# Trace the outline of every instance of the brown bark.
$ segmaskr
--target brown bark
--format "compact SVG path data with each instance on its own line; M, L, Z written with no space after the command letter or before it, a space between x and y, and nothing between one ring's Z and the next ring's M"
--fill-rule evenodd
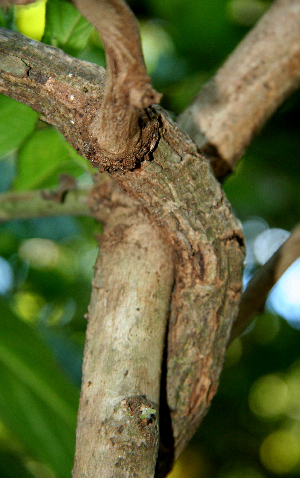
M0 5L8 6L13 5L25 5L31 3L33 3L37 0L0 0Z
M176 457L188 442L204 415L216 390L232 322L236 314L241 291L244 248L242 233L219 184L214 178L207 160L197 153L196 146L181 132L164 111L157 107L140 111L147 104L135 103L136 94L129 94L130 100L121 102L113 96L123 94L121 76L116 87L112 86L104 92L104 75L102 69L71 58L56 49L23 39L20 35L3 32L0 49L1 67L1 91L32 106L43 115L44 119L57 127L81 154L102 170L107 168L115 180L134 201L134 219L123 213L115 218L113 212L106 239L100 255L101 270L95 269L102 276L93 283L92 304L89 314L89 329L85 359L81 408L79 414L78 449L74 474L81 472L96 476L101 465L100 457L113 453L107 476L123 476L115 466L113 447L122 455L121 466L127 460L129 470L135 457L144 457L141 453L148 425L151 424L146 476L152 476L157 437L152 415L144 417L143 408L156 408L158 389L154 393L146 386L146 394L151 406L142 398L145 381L131 382L129 395L122 392L129 375L122 372L119 352L113 356L117 380L106 378L112 387L116 381L116 400L107 405L106 385L100 380L111 366L110 353L114 338L109 325L102 327L107 316L119 331L124 324L123 315L118 313L119 303L117 297L124 299L132 294L131 283L139 284L144 301L148 291L161 286L162 282L149 285L142 271L148 268L154 256L146 260L138 275L133 272L138 266L140 250L147 256L147 249L156 251L160 238L164 238L162 248L172 246L176 270L169 325L167 369L167 399L170 412ZM103 118L112 114L106 101L110 94L112 104L120 105L121 123L126 118L127 138L134 138L133 145L125 153L112 147L110 132L102 136L95 124L107 127ZM126 433L125 448L116 438L116 426L127 418L130 424ZM80 453L87 450L90 426L97 460ZM103 199L103 191L95 189L93 196L93 209L97 209L98 201ZM136 318L133 300L129 307L125 325ZM118 345L130 350L123 334L116 338ZM157 362L163 351L157 341L153 345ZM168 310L165 289L161 316L165 318ZM98 366L104 366L103 376L98 372L93 354L100 358ZM154 227L145 226L141 214L149 216ZM130 275L124 279L118 266L122 263ZM130 458L130 452L133 448L133 435L139 445ZM135 363L132 375L142 376ZM273 111L273 103L266 102L268 112ZM142 420L147 422L146 429L141 430ZM157 385L161 368L156 368ZM94 430L100 430L101 444ZM112 308L108 315L103 316L104 305L107 312ZM147 331L150 323L145 314ZM253 126L248 123L248 135ZM240 149L237 135L236 149ZM108 197L112 193L108 184ZM120 3L113 0L111 6ZM165 273L173 269L171 264ZM169 252L161 254L166 258ZM103 412L98 415L99 406ZM112 466L116 475L111 474ZM147 367L147 377L151 370ZM157 277L153 271L150 276Z
M142 51L138 25L132 12L123 0L104 0L100 2L96 0L73 0L73 2L84 16L96 27L100 34L104 45L106 61L106 77L105 90L102 105L89 127L94 137L97 137L97 142L102 154L101 165L103 169L133 169L138 161L153 149L157 141L157 125L155 121L151 121L151 117L145 109L158 102L161 96L151 87L151 81L146 72Z
M191 105L184 111L178 119L179 126L190 135L197 145L199 149L209 156L216 176L221 178L233 170L254 136L262 127L278 107L300 84L300 0L276 0L253 29L246 36L213 77L202 89Z
M241 230L219 185L212 175L208 162L203 156L199 156L193 143L178 130L176 126L162 110L151 108L151 116L159 127L159 142L151 157L146 155L138 168L128 172L116 171L111 174L121 187L132 197L140 201L141 206L164 231L175 249L177 258L176 287L173 295L168 344L168 401L171 412L176 457L186 444L199 424L216 390L232 321L236 313L241 289L243 255L243 242ZM101 105L103 90L101 83L103 77L102 70L66 56L66 63L62 63L62 53L56 49L42 46L39 52L37 42L30 41L25 55L21 43L12 44L12 54L21 68L10 65L3 74L2 92L9 91L16 98L23 98L36 109L40 108L48 122L55 124L75 148L95 165L105 166L102 162L102 146L94 135L93 122ZM43 99L43 104L33 101L32 89ZM43 80L39 82L38 68L42 68ZM6 47L12 33L6 34L4 43ZM43 66L42 58L48 62ZM100 78L100 86L95 82ZM52 52L51 63L48 57Z

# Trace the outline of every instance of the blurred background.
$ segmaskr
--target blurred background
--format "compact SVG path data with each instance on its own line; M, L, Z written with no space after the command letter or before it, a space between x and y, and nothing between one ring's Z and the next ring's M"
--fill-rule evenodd
M4 478L70 478L74 451L76 419L79 396L81 368L86 322L83 315L87 312L97 246L95 235L101 233L101 225L90 218L67 216L2 222L0 230L0 476ZM218 392L207 415L188 448L182 454L169 478L235 478L300 477L300 264L297 260L272 290L264 313L260 315L242 337L235 340L229 348ZM272 2L258 0L130 0L130 5L139 18L146 64L156 89L163 93L162 105L176 115L181 112ZM300 96L299 90L283 105L253 142L233 175L225 181L224 188L236 214L242 221L247 242L247 260L245 272L245 284L288 236L300 218L300 136L299 132ZM0 96L0 199L9 191L19 192L37 189L57 187L59 174L66 172L74 176L80 186L91 186L93 171L72 149L55 129L40 121L36 112L12 99ZM0 26L17 30L30 37L57 46L73 56L105 66L103 48L98 35L66 0L40 0L37 4L0 10Z

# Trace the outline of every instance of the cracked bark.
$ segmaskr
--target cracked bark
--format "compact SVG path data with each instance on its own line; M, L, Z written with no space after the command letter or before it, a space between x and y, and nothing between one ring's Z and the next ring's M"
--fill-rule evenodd
M141 210L150 215L152 222L162 229L176 252L176 283L172 301L168 346L168 367L167 391L175 443L175 457L179 454L194 432L207 408L216 389L232 321L236 312L241 290L242 267L244 254L241 230L219 185L211 172L208 161L198 154L192 142L178 130L176 126L160 108L152 108L154 120L159 126L159 142L149 162L149 156L142 161L139 168L128 171L115 171L110 174L125 192L139 202ZM42 113L44 119L58 128L78 151L94 164L101 164L102 146L89 128L101 106L103 95L103 69L72 59L55 48L44 46L10 32L3 32L2 56L10 43L10 56L18 60L2 73L1 91L26 102ZM174 451L170 450L171 457Z

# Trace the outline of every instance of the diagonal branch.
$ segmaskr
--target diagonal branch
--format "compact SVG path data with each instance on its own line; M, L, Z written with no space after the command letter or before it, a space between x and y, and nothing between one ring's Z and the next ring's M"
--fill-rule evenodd
M300 255L300 224L292 232L291 236L284 243L264 265L258 271L249 282L241 300L239 312L232 328L230 342L244 331L254 318L253 316L263 310L268 294L272 288L284 273Z
M258 132L278 107L300 84L300 0L277 0L233 52L211 80L202 88L199 94L178 119L178 123L191 137L195 142L200 150L209 156L216 176L221 178L233 170L252 139L254 134Z

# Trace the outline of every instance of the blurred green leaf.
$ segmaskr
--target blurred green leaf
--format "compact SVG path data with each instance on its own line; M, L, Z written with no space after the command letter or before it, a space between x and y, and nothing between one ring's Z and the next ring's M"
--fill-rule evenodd
M93 28L87 21L69 1L63 0L48 0L46 7L46 23L44 35L42 39L43 42L61 48L68 53L74 56L76 56L86 45Z
M229 54L247 30L238 26L234 25L227 15L227 0L216 0L212 2L211 0L190 0L188 3L188 9L186 2L179 0L166 0L162 1L152 0L148 0L151 9L159 18L163 18L169 24L169 31L176 46L177 51L189 64L191 70L208 70L213 68Z
M3 95L0 95L0 157L4 154L19 147L27 136L34 130L38 115L37 113L27 106Z
M56 130L52 127L41 129L36 131L21 149L18 158L18 171L16 179L14 183L14 189L21 190L27 190L42 187L51 187L57 185L58 175L63 172L77 176L89 169L88 162L78 155L65 140L63 136Z
M46 463L61 478L70 477L74 452L76 419L79 394L54 363L53 356L35 331L10 312L5 303L1 300L0 341L0 418L5 424L23 444L28 453L36 460Z
M14 7L3 7L5 8L0 8L0 27L4 28L13 29L14 25Z

